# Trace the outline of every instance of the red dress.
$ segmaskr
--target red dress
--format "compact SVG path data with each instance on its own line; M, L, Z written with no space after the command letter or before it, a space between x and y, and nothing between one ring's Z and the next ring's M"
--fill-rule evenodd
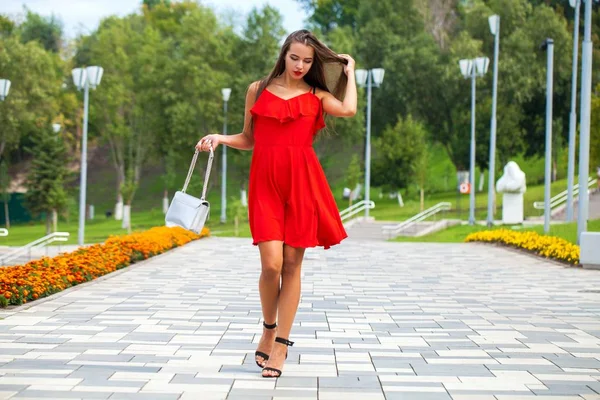
M312 91L287 99L282 99L265 88L250 111L253 117L254 142L249 183L249 222L254 245L264 241L275 240L282 241L291 247L302 248L322 246L326 249L340 242L347 237L334 198L316 154L312 146L314 137L317 131L325 126L321 101Z

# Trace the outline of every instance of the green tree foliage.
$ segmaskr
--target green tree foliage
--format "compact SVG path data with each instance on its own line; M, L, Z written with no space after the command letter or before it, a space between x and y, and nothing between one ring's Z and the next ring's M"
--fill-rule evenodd
M62 37L63 31L62 24L55 16L43 17L38 14L31 11L27 10L26 18L23 24L19 25L19 32L21 39L24 43L31 41L37 41L47 50L56 53L60 51L62 44Z
M422 160L422 155L425 150L426 138L426 131L423 125L409 116L405 118L399 118L395 126L386 128L380 138L376 139L374 145L376 154L376 158L373 163L373 184L387 187L392 190L396 190L409 187L407 186L418 181L417 170Z
M361 164L359 156L355 153L352 157L346 173L346 184L349 189L354 190L358 183L362 181L363 175L362 170L363 168ZM352 196L349 197L349 206L353 205L352 204Z
M49 128L52 120L58 113L58 101L63 77L62 62L58 55L46 51L36 42L30 42L23 44L16 36L0 39L0 71L2 71L2 78L11 80L12 84L9 94L4 101L0 102L0 158L13 150L17 151L25 145L30 144L33 136Z
M51 230L52 214L62 211L67 203L67 194L65 190L65 186L69 173L67 166L69 160L63 140L49 128L41 131L34 139L33 146L27 149L32 157L31 167L28 174L26 184L27 188L26 199L29 209L36 214L46 213L46 230L49 234Z

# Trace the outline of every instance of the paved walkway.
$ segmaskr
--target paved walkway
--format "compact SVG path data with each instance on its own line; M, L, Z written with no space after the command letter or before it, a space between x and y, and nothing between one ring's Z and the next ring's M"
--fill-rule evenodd
M210 238L189 245L123 271L23 308L0 312L0 363L0 398L22 399L26 398L143 399L161 400L172 399L318 399L322 400L437 399L501 400L528 399L600 399L600 292L600 272L565 267L503 249L477 244L447 245L348 241L332 250L309 250L304 268L303 297L291 339L297 342L291 349L282 379L262 379L252 356L261 331L257 280L259 271L258 252L246 239Z

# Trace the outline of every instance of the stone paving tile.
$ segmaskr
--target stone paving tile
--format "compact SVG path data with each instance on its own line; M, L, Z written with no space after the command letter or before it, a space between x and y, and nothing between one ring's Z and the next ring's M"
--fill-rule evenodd
M283 377L276 380L262 378L252 356L262 333L260 305L256 285L260 270L258 250L246 239L208 238L131 267L115 276L64 292L42 302L0 312L0 398L105 399L140 400L203 399L393 400L397 399L510 400L527 399L600 400L600 295L583 291L599 287L599 272L565 267L500 248L476 244L435 244L360 242L350 240L330 250L308 249L304 265L302 299L290 339L297 343L290 349Z

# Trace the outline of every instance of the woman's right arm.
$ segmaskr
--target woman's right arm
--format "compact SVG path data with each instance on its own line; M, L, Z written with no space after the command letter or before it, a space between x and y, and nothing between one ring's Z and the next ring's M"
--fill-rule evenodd
M245 104L245 111L243 132L233 135L226 135L214 134L208 135L201 139L196 146L196 148L202 151L208 151L211 144L214 150L215 149L221 144L241 150L251 150L254 145L254 138L252 130L252 117L250 110L255 102L259 82L253 82L250 86L247 92Z

